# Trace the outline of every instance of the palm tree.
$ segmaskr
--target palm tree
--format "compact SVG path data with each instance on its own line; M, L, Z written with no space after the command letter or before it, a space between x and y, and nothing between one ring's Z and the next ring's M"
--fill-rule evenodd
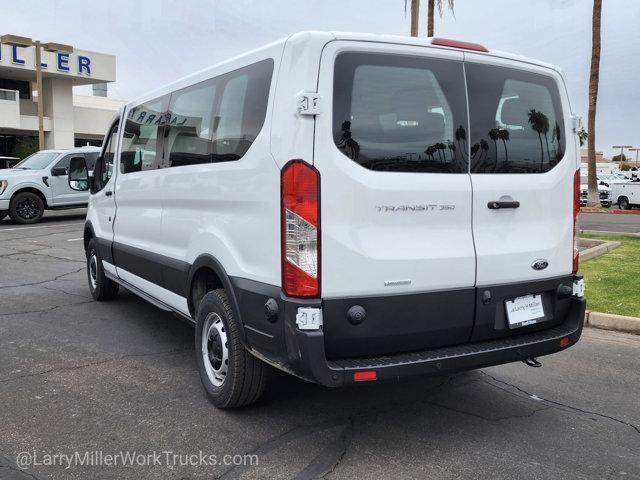
M466 131L462 125L460 125L456 130L455 135L455 139L457 144L461 151L461 154L463 158L466 156L466 139L467 141ZM460 147L460 143L462 143L462 147Z
M436 5L441 19L443 15L443 6L444 0L428 0L427 23L427 37L434 37L434 12ZM449 10L453 13L454 11L454 0L447 0Z
M411 0L410 15L411 13L411 36L416 37L418 36L419 8L420 0ZM407 0L405 0L404 5L405 17L407 10Z
M539 112L534 109L531 109L528 114L528 122L531 126L532 129L538 133L541 151L541 160L540 169L542 172L544 161L544 150L542 142L542 131L543 127L540 116Z
M448 140L447 143L447 145L450 151L451 159L452 162L455 161L456 151L456 147L454 143L452 141Z
M500 129L496 128L492 128L488 133L489 138L493 141L494 145L495 154L494 173L497 169L498 155L497 145L497 141L499 138L498 134Z
M489 146L488 142L484 139L481 139L480 141L481 155L481 159L483 152L485 160L488 154Z
M599 71L601 44L601 18L602 0L594 0L593 6L592 27L592 46L589 89L588 124L587 129L589 133L588 138L588 190L587 205L591 206L595 206L599 205L599 196L597 183L596 170L595 135L595 128L596 110L599 80Z
M435 8L437 7L441 19L443 15L443 8L444 0L428 0L428 9L427 16L428 20L427 29L427 36L431 38L434 34L434 18ZM420 0L411 0L410 15L411 13L411 36L418 37L419 8ZM454 12L454 0L447 0L448 7L451 12ZM407 12L407 0L405 0L404 4L405 16Z
M505 159L504 163L505 169L506 172L506 167L508 164L508 153L507 151L506 142L510 140L510 135L508 130L506 129L499 129L497 135L500 140L502 140L505 152Z

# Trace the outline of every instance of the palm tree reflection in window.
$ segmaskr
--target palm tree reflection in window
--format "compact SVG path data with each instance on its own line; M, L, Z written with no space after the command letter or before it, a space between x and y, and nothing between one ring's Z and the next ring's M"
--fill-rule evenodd
M494 163L493 172L497 172L498 155L497 144L499 130L498 128L492 128L488 133L489 138L493 141L494 145L495 156Z
M352 138L351 127L351 122L347 120L342 123L341 129L343 132L340 140L337 145L340 148L344 149L346 155L352 159L357 160L359 155L360 147L357 141Z
M544 134L549 162L551 161L547 134L549 130L549 118L544 114L534 109L531 109L528 114L528 121L532 129L537 132L539 138L541 153L540 171L543 171L544 165L544 149L542 141L542 135Z
M466 146L467 136L466 131L461 124L456 130L455 135L456 145L457 143L458 147L462 153L463 158L466 154Z
M498 130L498 137L503 143L505 154L505 158L502 170L503 172L507 172L509 167L508 153L507 148L506 142L510 140L510 135L508 130L503 128Z
M552 137L552 144L556 142L555 164L559 163L563 156L563 152L561 146L561 128L557 121L553 130Z

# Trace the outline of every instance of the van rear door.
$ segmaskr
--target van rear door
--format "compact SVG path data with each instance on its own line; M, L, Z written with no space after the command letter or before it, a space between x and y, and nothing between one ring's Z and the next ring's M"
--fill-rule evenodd
M485 55L466 53L465 68L469 98L471 159L470 168L473 187L473 229L477 258L477 283L479 299L473 340L518 333L524 330L511 329L505 319L505 301L555 289L558 283L535 283L572 274L573 253L573 182L577 167L575 137L571 132L570 110L562 78L551 69ZM543 299L547 318L555 308L555 292L546 292Z
M475 255L471 228L472 200L467 151L468 118L461 51L368 42L333 41L323 49L318 85L323 107L316 119L314 163L321 177L321 287L325 312L339 321L324 324L325 348L329 357L382 354L466 342L471 334L475 296ZM367 317L360 325L348 322L348 309L356 304L365 307Z

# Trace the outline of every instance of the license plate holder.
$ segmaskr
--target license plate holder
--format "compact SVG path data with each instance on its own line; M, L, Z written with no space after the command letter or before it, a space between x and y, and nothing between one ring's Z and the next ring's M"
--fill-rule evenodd
M510 300L506 300L505 304L507 316L507 322L510 329L513 329L535 324L545 319L543 300L541 294L530 294L523 296L517 297Z

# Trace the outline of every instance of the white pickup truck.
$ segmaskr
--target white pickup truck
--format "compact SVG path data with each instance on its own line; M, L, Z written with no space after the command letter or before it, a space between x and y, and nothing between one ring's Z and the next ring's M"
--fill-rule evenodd
M634 207L640 207L640 180L635 180L624 183L611 183L611 198L613 203L618 204L619 207L624 210L628 210Z
M89 146L65 150L44 150L37 152L26 158L12 168L0 170L0 220L9 215L14 222L21 224L35 223L40 220L45 209L64 209L82 207L86 207L89 195L85 192L72 190L68 184L68 177L69 165L72 158L79 157L84 159L91 170L100 151L98 147Z

